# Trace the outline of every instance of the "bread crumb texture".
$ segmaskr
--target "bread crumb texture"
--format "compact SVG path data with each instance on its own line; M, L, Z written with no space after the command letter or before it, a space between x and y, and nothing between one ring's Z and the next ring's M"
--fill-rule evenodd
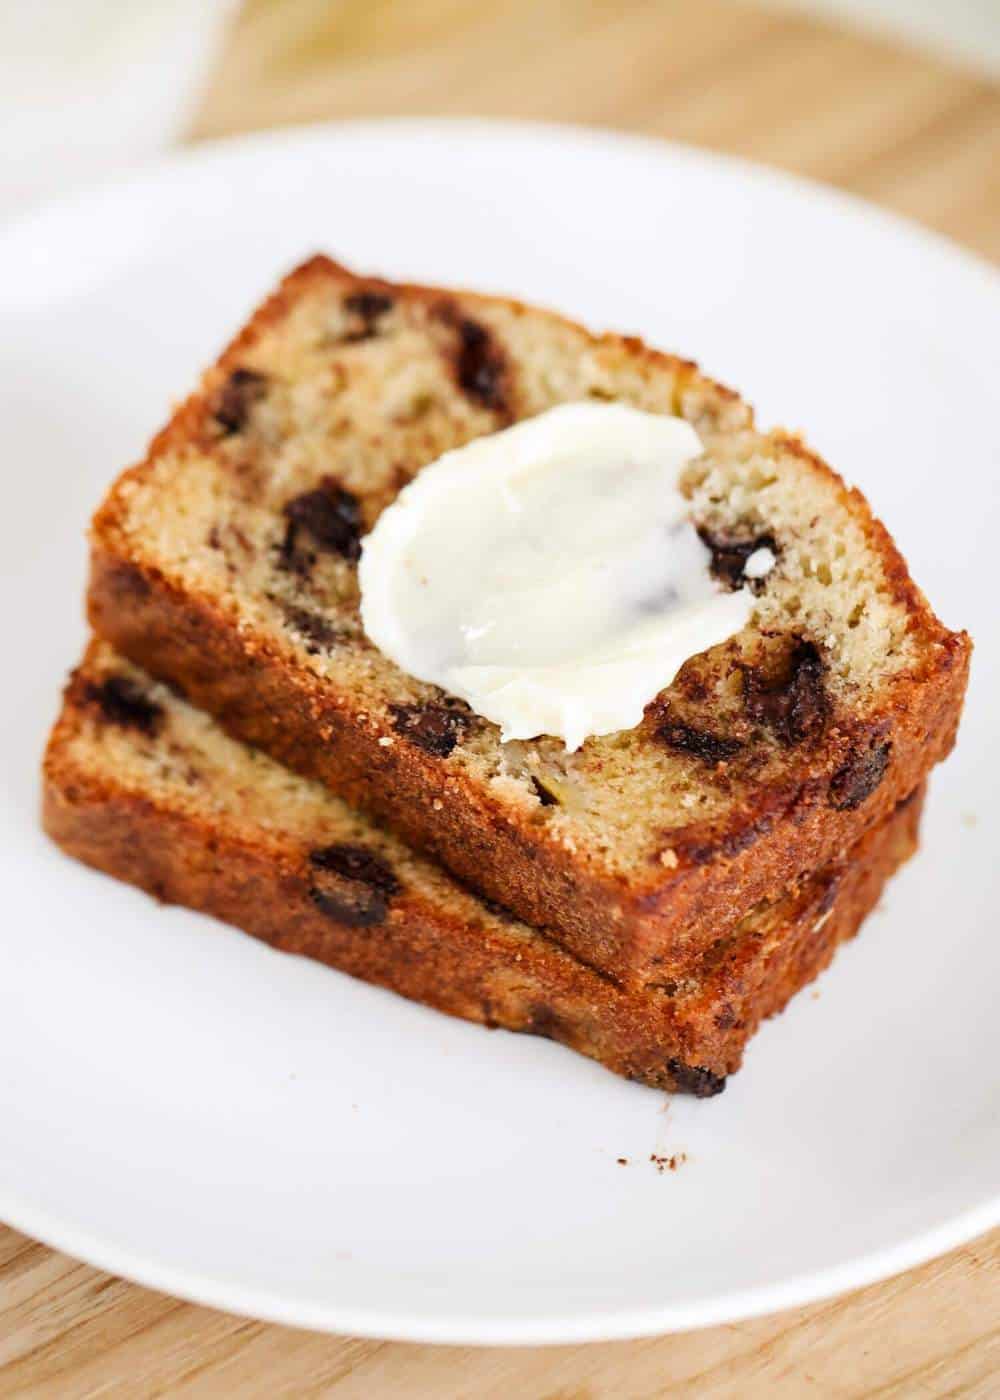
M798 441L784 434L758 432L748 406L687 363L617 336L595 336L553 315L508 301L360 280L322 258L294 272L156 441L146 462L122 479L97 519L94 536L230 618L236 631L326 683L382 747L414 743L481 787L517 821L547 826L557 844L626 876L652 865L671 867L671 832L724 820L828 739L906 704L907 688L935 673L949 641L866 503ZM557 404L586 399L619 400L649 411L682 415L697 429L705 452L686 470L682 484L722 585L753 588L754 615L743 633L688 662L635 729L589 740L571 756L552 738L502 744L497 728L439 690L407 676L368 642L361 628L356 564L362 536L415 473L443 452ZM764 580L744 578L741 566L761 546L772 549L777 563ZM852 801L888 758L888 745L856 787Z

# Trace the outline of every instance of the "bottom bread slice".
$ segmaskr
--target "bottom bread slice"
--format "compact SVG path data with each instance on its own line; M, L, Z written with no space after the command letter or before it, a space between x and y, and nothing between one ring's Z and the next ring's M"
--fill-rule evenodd
M44 825L54 840L75 858L167 901L211 914L285 951L301 954L459 1017L550 1037L626 1076L659 1088L708 1096L720 1092L756 1028L826 966L840 942L852 936L879 898L887 878L916 848L923 788L863 837L844 862L817 873L773 904L756 909L712 947L684 981L646 990L626 989L468 889L321 786L295 776L259 752L228 738L212 720L96 641L71 677L44 759Z

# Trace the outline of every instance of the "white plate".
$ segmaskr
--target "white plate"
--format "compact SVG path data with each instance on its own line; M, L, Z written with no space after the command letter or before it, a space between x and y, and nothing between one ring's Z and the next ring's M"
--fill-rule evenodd
M619 1337L733 1320L867 1282L958 1244L1000 1220L998 754L996 335L1000 302L994 274L946 244L849 199L749 166L659 144L578 131L478 124L380 123L305 132L193 152L127 184L45 211L0 238L0 427L3 461L0 872L0 1214L13 1225L116 1273L237 1312L342 1332L453 1342L537 1342ZM883 909L820 985L764 1030L721 1099L669 1102L545 1041L483 1033L301 961L282 957L210 921L156 905L59 857L37 830L38 758L60 680L82 640L83 523L100 494L278 273L319 247L367 270L514 293L689 353L757 402L763 419L807 426L812 442L872 497L944 618L978 638L972 693L959 749L934 782L923 853L894 884ZM678 1171L658 1173L649 1155L688 1154Z

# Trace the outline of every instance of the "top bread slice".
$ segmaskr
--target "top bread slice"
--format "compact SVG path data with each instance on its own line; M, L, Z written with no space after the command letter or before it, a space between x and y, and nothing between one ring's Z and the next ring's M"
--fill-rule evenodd
M940 624L864 500L794 437L756 431L750 408L690 364L615 335L595 336L557 316L507 300L364 279L319 256L289 275L154 440L146 460L120 477L93 522L90 618L95 629L135 662L179 687L235 734L380 815L478 889L554 935L581 958L625 981L654 984L671 979L760 901L773 899L805 873L836 861L916 787L953 744L967 678L970 642ZM722 584L755 589L753 620L737 637L690 660L633 730L589 740L572 756L552 737L501 745L497 728L446 694L405 674L366 640L359 619L356 563L363 535L409 479L442 452L563 401L618 400L687 418L700 435L705 452L685 473L684 488ZM741 573L746 558L764 542L778 557L769 577L750 584Z

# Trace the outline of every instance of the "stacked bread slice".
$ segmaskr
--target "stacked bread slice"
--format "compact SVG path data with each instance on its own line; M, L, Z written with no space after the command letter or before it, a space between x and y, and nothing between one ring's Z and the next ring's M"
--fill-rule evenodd
M168 899L208 911L264 938L468 1019L547 1034L643 1082L707 1095L721 1088L757 1025L814 976L877 900L887 877L914 849L925 777L955 742L971 644L939 623L868 505L793 437L757 432L747 405L684 362L509 301L362 279L319 257L285 279L153 442L146 460L120 477L94 520L90 614L97 641L73 677L46 758L46 826L71 854ZM738 636L690 660L632 730L589 740L573 755L552 737L503 744L497 728L456 699L404 673L370 643L361 626L356 566L362 538L407 481L444 451L565 401L614 400L688 419L704 447L683 486L721 586L755 590L753 618ZM778 560L765 581L745 579L743 564L765 542Z

